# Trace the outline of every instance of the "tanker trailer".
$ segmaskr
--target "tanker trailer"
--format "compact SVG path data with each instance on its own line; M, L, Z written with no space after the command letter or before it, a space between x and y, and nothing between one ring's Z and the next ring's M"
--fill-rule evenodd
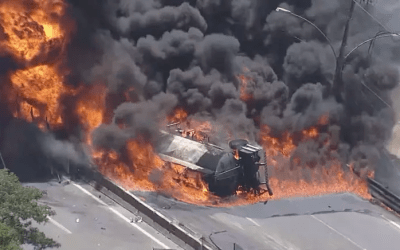
M235 194L239 190L259 194L267 191L271 195L273 194L268 182L268 168L266 165L266 156L262 148L251 144L246 140L241 139L228 142L229 148L225 149L216 145L209 143L207 139L200 142L188 137L182 136L182 130L175 134L165 131L161 131L160 139L156 149L163 160L184 166L193 170L203 173L204 180L208 183L210 192L220 196L227 196Z

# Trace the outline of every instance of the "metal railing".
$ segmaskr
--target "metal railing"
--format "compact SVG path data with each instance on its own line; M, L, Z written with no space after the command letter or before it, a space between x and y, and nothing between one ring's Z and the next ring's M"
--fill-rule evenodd
M388 189L378 182L372 179L368 179L368 184L371 195L378 200L391 209L398 213L400 213L400 198Z

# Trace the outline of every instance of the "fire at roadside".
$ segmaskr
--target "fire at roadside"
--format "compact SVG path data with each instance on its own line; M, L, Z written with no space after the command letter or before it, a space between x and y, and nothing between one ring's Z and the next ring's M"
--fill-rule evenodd
M210 206L223 206L242 205L275 199L298 197L315 196L335 193L352 192L366 199L371 199L365 178L371 177L372 171L355 174L354 169L350 167L346 169L342 167L341 163L333 159L325 166L293 166L295 169L286 168L296 148L291 135L286 135L286 141L282 138L275 138L268 135L266 127L263 139L263 144L272 167L272 175L269 181L274 194L272 197L268 192L257 193L245 191L239 187L234 196L221 198L210 191L209 185L201 173L170 162L163 161L150 144L136 140L129 141L120 155L114 151L99 151L94 155L95 162L99 167L100 172L111 179L129 190L158 192L188 203ZM184 122L187 118L182 109L178 109L174 116L170 117L173 125L177 125L177 117L187 126L182 130L182 126L175 129L180 136L194 140L198 140L200 135L206 135L203 128L208 126L199 126L199 131L187 125L193 123L197 125L201 122ZM314 140L319 137L317 127L302 132L302 141ZM325 117L321 121L321 126L325 126ZM204 143L205 137L201 136L201 142ZM280 160L282 164L275 162ZM120 159L128 158L124 161Z
M179 1L169 4L162 1L140 1L136 4L111 1L95 4L91 1L35 0L5 0L0 3L0 108L0 149L9 168L26 180L95 164L100 172L128 189L158 192L188 203L213 206L241 205L272 199L351 192L369 199L366 177L374 176L374 164L390 135L394 122L394 113L380 102L390 103L389 93L397 86L399 76L386 52L371 59L362 51L352 57L342 73L346 85L344 102L336 101L331 92L334 60L325 41L316 40L314 31L299 20L274 10L279 6L291 9L321 25L323 31L343 33L337 24L344 21L334 13L346 13L347 4L330 5L325 14L317 13L318 5L328 0L292 3L245 0L213 5L206 1ZM160 154L160 131L172 129L178 136L206 146L210 145L236 158L240 157L228 147L231 140L244 140L265 152L265 162L259 161L267 170L272 196L267 192L256 192L238 184L233 197L219 197L204 174ZM372 22L363 13L355 13L349 44L357 44L358 39L366 37L376 28L373 24L369 30L358 27ZM388 51L395 53L399 47L386 43ZM330 34L335 44L341 39ZM332 21L324 21L328 15ZM364 85L373 90L373 95Z

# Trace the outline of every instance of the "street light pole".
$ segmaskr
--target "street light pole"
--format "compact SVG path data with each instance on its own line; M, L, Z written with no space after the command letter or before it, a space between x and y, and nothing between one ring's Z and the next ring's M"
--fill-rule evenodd
M400 34L396 33L387 33L379 35L378 35L372 38L366 40L362 42L355 47L349 52L344 56L345 62L346 62L349 56L356 50L363 45L369 42L374 41L377 39L387 37L400 37Z
M3 158L1 152L0 153L0 159L2 163L2 165L5 167L3 168L7 170L7 167L6 166Z
M345 63L344 54L347 43L349 30L350 22L355 6L355 1L352 1L351 4L348 19L347 19L345 28L342 40L342 43L339 51L339 55L337 55L335 50L330 40L321 29L317 27L314 23L307 19L288 10L283 8L278 7L276 10L278 12L284 12L296 17L306 22L311 25L324 37L331 49L335 57L336 65L333 82L333 91L334 95L338 102L344 101L341 95L341 91L343 86L343 82L341 76L342 69Z
M346 24L340 49L338 56L330 40L324 33L321 29L320 29L313 23L309 20L290 11L286 9L278 7L276 10L278 12L284 12L296 17L306 22L311 25L325 38L333 53L335 57L336 61L336 65L334 77L333 82L333 93L335 97L338 102L342 102L343 100L341 93L342 93L343 84L342 73L343 69L346 64L349 57L353 52L363 45L369 42L373 42L377 39L387 37L400 37L400 33L385 32L379 31L374 37L367 40L359 44L355 47L349 52L345 56L345 50L347 45L350 22L354 11L355 4L359 4L354 0L352 0L351 4L348 18ZM386 105L389 105L380 98L378 99L382 100ZM374 94L379 97L376 93L370 90Z
M352 53L360 47L365 44L369 42L373 42L377 39L387 37L399 37L400 35L400 34L396 33L387 33L389 32L378 35L376 35L372 38L366 40L362 42L356 46L349 52L346 55L345 54L343 68L347 61L347 60ZM390 104L389 104L385 101L376 93L369 87L365 84L366 83L361 82L362 85L374 95L383 103L387 106L387 107L392 108ZM342 67L341 72L343 69Z
M278 7L276 10L278 12L284 12L296 17L306 22L314 27L324 38L327 42L330 47L335 58L337 58L337 56L334 48L331 41L330 40L321 29L309 20L288 10L283 8Z
M343 98L341 94L342 92L343 87L342 70L345 64L345 57L344 55L347 44L349 31L350 23L354 10L355 6L355 1L351 1L351 4L349 14L347 19L345 28L339 53L339 55L336 60L336 65L334 77L333 82L333 93L335 97L338 102L343 102Z
M370 59L372 55L372 50L375 44L375 42L376 41L372 40L369 45L368 52L368 59ZM391 33L389 32L380 30L380 31L377 32L374 37L375 38L381 35Z

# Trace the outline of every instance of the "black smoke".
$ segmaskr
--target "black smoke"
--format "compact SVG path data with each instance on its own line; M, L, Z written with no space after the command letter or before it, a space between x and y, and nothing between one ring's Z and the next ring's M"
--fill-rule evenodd
M335 64L335 58L325 38L311 25L289 14L275 11L277 7L286 8L314 22L328 36L337 54L351 2L343 0L334 2L325 0L301 1L222 0L218 1L190 1L105 1L95 6L92 1L70 1L72 13L88 13L79 16L78 23L83 22L69 49L75 51L75 47L82 48L77 41L85 40L85 46L93 48L92 56L82 55L78 58L70 57L70 61L86 62L83 68L74 71L75 76L90 84L96 76L106 81L110 92L121 93L132 87L139 96L134 103L123 103L115 109L114 123L102 126L94 135L94 140L101 146L106 146L108 140L117 149L129 138L142 134L149 139L158 126L158 115L177 107L183 107L190 115L210 119L217 124L222 124L233 137L244 137L257 142L262 125L268 125L276 136L286 131L295 132L317 125L321 116L328 114L330 122L326 131L330 131L329 126L340 127L340 148L349 148L346 159L358 158L362 151L366 158L373 147L378 152L390 137L394 119L389 92L397 86L398 71L391 60L383 59L385 49L374 50L374 56L368 57L368 45L361 48L349 58L343 73L346 97L344 103L337 103L332 97L331 91ZM379 29L379 25L357 6L351 24L348 49L373 36ZM241 99L239 74L249 80L245 92L253 97L248 100ZM152 103L170 95L177 99L162 113L160 105ZM374 6L363 6L373 15L383 15L375 11ZM123 129L114 127L121 119L128 125ZM98 14L91 14L92 8L99 10ZM385 50L394 50L396 46L391 45ZM91 63L90 58L99 58Z
M397 85L399 77L394 54L399 53L399 46L394 42L376 43L371 57L366 44L349 57L343 72L345 101L338 103L332 96L332 85L335 66L335 58L327 41L315 28L302 20L286 13L274 11L278 7L286 8L312 21L326 34L337 54L339 49L351 1L310 0L306 1L254 0L99 0L68 0L69 6L68 13L76 23L76 29L68 46L68 59L65 66L70 70L67 80L70 85L106 83L108 91L108 111L113 112L113 118L93 132L93 142L98 146L120 150L128 139L140 136L152 142L162 120L177 107L183 107L192 116L211 120L214 124L220 124L232 138L244 137L258 143L260 132L266 124L274 135L278 137L287 131L293 133L317 125L322 115L328 115L329 121L323 132L339 130L339 148L343 149L340 154L345 162L374 156L383 148L390 137L394 121L394 115L389 94ZM382 28L357 5L351 21L347 52L358 43L375 35ZM246 92L252 98L242 99L240 76L247 78ZM360 4L379 19L387 13L377 12L374 6ZM324 153L313 152L313 159L325 159ZM127 90L132 94L129 103L124 96ZM66 101L65 112L71 109Z

